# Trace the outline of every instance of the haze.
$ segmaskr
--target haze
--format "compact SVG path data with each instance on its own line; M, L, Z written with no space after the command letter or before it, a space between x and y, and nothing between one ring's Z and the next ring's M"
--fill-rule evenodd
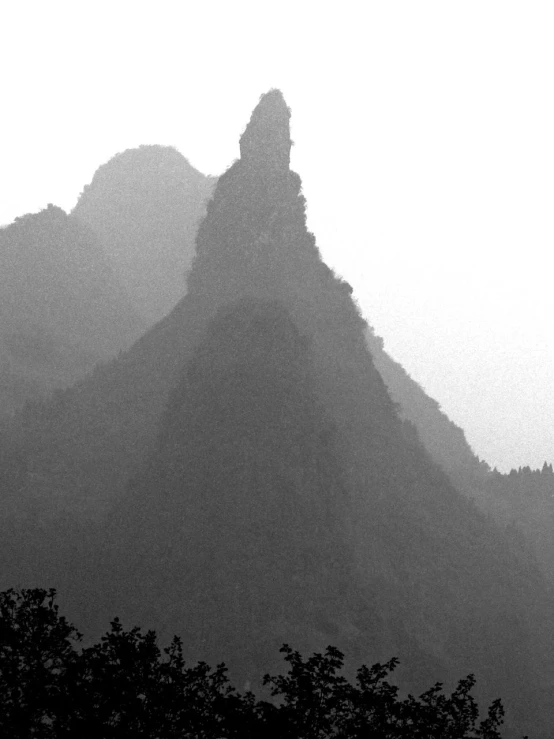
M432 2L342 3L336 12L318 4L209 3L193 9L189 3L119 4L21 3L2 10L2 133L0 139L0 224L52 202L70 210L97 167L118 151L144 143L173 144L202 172L220 175L238 155L237 138L261 92L279 86L294 112L292 165L301 175L309 206L309 222L325 260L351 283L366 318L384 339L386 348L464 429L478 456L502 470L528 464L534 467L554 458L554 353L552 267L553 224L554 106L552 99L554 12L549 3L469 2L459 5Z

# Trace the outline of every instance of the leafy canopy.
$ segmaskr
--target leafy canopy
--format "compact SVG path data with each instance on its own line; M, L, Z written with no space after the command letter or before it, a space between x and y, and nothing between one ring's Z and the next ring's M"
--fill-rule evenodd
M472 694L476 679L471 675L461 680L451 696L445 695L440 682L418 697L399 698L398 688L387 681L399 661L394 658L384 664L359 667L354 685L343 676L344 655L335 647L329 646L324 654L316 653L306 659L286 644L281 649L289 671L277 676L264 675L263 683L268 689L272 700L257 700L253 693L239 693L230 683L224 663L213 669L203 662L190 667L184 662L182 641L176 636L169 646L160 651L155 631L142 632L138 626L126 631L117 617L98 644L77 651L82 636L59 612L55 590L32 589L18 591L11 589L0 593L0 732L1 736L55 738L72 737L117 739L130 736L157 739L272 739L382 738L498 739L504 711L499 700L492 703L484 720L479 721L479 708Z

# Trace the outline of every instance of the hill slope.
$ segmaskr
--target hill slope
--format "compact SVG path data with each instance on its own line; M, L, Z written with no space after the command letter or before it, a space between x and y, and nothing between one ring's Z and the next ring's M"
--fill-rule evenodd
M384 348L384 340L377 336L371 327L366 328L366 340L374 362L381 375L394 402L398 404L400 416L414 424L425 447L433 458L454 480L466 488L471 480L475 481L482 480L489 470L488 465L481 463L466 440L463 430L451 421L435 400L428 396L418 383L414 381L401 365L390 357Z
M4 513L10 523L3 541L4 579L56 578L81 627L98 628L117 612L127 620L158 628L164 634L183 633L188 656L226 659L246 677L284 640L306 648L321 648L331 642L365 662L399 655L403 685L412 689L475 671L487 698L501 693L522 723L539 714L545 655L532 624L544 626L549 604L534 562L460 494L402 421L366 346L365 325L351 297L351 290L321 261L313 236L307 230L300 178L290 170L289 112L278 90L263 95L241 139L241 158L220 178L197 237L197 251L184 300L126 354L47 406L29 410L2 436ZM24 564L17 556L20 538L30 542ZM83 520L80 531L63 519L68 513ZM12 517L25 520L17 532ZM96 527L85 518L100 517Z
M484 511L492 515L501 526L509 526L510 534L514 541L534 552L548 582L554 583L554 545L552 538L554 515L554 477L551 464L545 463L542 469L532 471L527 467L504 474L490 468L486 462L480 461L467 442L463 431L450 420L435 401L411 378L401 365L393 360L384 349L382 340L368 326L366 338L375 364L384 380L391 397L398 405L400 416L413 425L423 444L431 456L446 472L457 489L475 502Z

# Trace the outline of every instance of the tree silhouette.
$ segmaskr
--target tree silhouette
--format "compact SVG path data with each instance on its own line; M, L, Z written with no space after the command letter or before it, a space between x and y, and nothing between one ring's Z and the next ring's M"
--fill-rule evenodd
M273 700L257 700L253 693L239 694L230 683L224 663L213 670L203 661L189 668L184 661L182 641L177 637L161 653L154 630L143 633L138 626L126 631L117 617L99 643L79 651L75 650L82 637L57 610L55 589L15 590L0 592L0 735L17 738L41 738L124 739L328 739L332 737L355 739L370 736L375 739L498 739L504 711L499 700L492 702L486 719L479 723L479 708L471 693L476 679L471 675L460 681L451 696L445 695L439 682L418 698L400 699L398 688L387 681L399 660L359 668L354 685L343 676L344 655L332 645L306 659L286 644L280 649L288 666L287 674L262 678Z
M59 608L55 601L56 593L55 589L24 589L20 591L10 589L0 593L0 725L3 736L26 738L32 736L57 737L57 725L66 712L66 674L77 658L74 646L83 637L64 617L59 615Z
M275 737L295 739L325 739L331 737L387 739L404 737L434 739L498 739L504 713L500 700L494 701L489 708L487 718L479 723L479 708L471 693L476 679L471 675L459 681L457 688L450 697L444 695L441 683L436 684L418 698L411 695L405 700L399 700L397 687L390 684L386 679L399 663L395 657L385 664L376 664L369 668L364 665L357 671L356 686L352 685L339 672L343 666L343 653L329 645L324 655L317 653L304 661L299 653L285 644L281 650L290 666L288 675L274 677L264 676L264 684L271 686L271 695L281 699L279 709L267 705L266 720L270 717Z

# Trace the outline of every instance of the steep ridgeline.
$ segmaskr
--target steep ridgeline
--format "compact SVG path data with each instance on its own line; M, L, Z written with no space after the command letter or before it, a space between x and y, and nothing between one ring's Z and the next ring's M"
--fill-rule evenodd
M431 456L447 473L455 486L463 493L474 500L480 508L492 515L499 524L510 527L510 535L534 552L546 578L554 585L554 542L552 535L554 524L554 476L551 465L545 463L542 470L531 470L527 467L504 474L490 468L486 462L480 461L469 445L462 430L449 419L439 406L408 374L401 365L392 359L384 350L383 341L369 326L366 331L366 337L374 362L382 377L392 398L398 406L400 416L414 426L421 441Z
M95 235L88 226L74 222L59 208L51 205L40 213L23 216L0 232L0 413L12 413L28 399L41 397L56 388L66 387L84 376L96 362L107 359L130 346L145 326L133 311L108 263Z
M365 325L352 299L351 289L322 262L312 234L307 231L300 177L289 170L289 110L278 90L262 96L240 141L241 156L219 180L197 235L197 251L184 300L127 353L51 404L27 411L3 438L5 516L11 517L3 540L4 586L17 575L19 583L41 578L58 585L64 607L82 628L104 628L116 612L127 622L156 627L164 635L183 634L188 657L226 660L246 678L260 672L283 640L308 650L333 643L364 662L399 655L403 685L417 691L431 682L476 672L485 699L502 695L518 722L535 721L542 715L540 683L545 679L544 648L532 623L544 625L548 606L542 580L532 561L460 494L399 417L366 346ZM69 511L83 519L78 534L63 517ZM23 564L16 544L25 535L29 544ZM97 529L85 517L105 515ZM12 517L23 520L18 531Z
M90 184L86 186L70 217L87 223L99 235L110 258L122 275L125 286L135 305L136 309L151 326L170 312L185 292L185 274L188 270L194 254L194 242L198 225L205 213L206 203L213 190L215 179L203 175L188 163L184 157L172 147L142 146L116 155L97 170Z
M449 475L455 484L464 491L469 493L480 484L490 470L487 464L480 461L471 448L466 439L463 430L451 421L441 409L437 401L428 396L419 384L411 378L404 368L385 351L383 339L376 335L372 327L368 326L365 333L367 343L374 362L385 383L390 396L397 405L400 417L414 425L423 444L431 456Z

